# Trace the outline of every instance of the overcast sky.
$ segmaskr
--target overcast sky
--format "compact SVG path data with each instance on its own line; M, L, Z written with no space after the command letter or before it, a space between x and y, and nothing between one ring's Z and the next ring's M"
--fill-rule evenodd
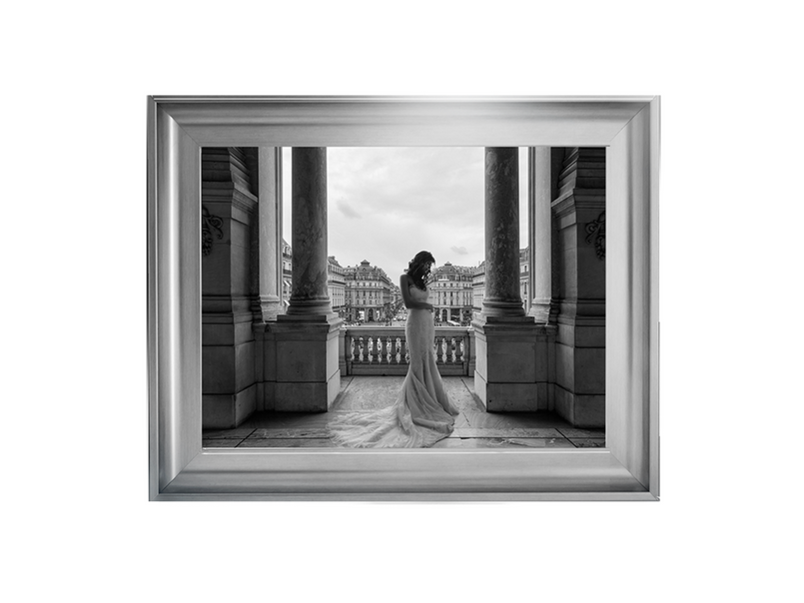
M484 147L435 148L431 147L407 147L385 148L371 147L349 148L330 147L327 151L328 205L328 248L342 266L356 265L364 259L382 268L395 282L417 251L425 249L433 254L439 266L447 262L459 265L474 266L484 259ZM291 244L291 149L286 147L283 151L283 237ZM527 190L526 149L521 148L520 156L520 246L525 247L527 240L526 194Z

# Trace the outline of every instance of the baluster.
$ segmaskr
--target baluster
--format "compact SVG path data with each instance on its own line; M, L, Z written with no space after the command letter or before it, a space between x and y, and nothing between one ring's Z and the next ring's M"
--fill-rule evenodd
M435 338L436 356L436 360L437 364L442 364L443 360L442 349L444 338L440 336L436 336Z
M380 364L389 364L388 351L389 342L388 340L388 336L383 336L379 338L379 343L381 352L380 357Z
M464 352L464 347L463 349L464 342L464 338L456 338L455 353L455 364L462 364Z
M453 364L455 359L455 345L453 336L446 338L447 363Z
M406 339L402 339L402 345L403 349L401 354L404 359L404 364L409 364L410 362L410 358L408 346L408 343Z
M397 342L397 338L392 336L391 341L391 347L390 358L389 362L392 364L399 364L397 355L398 351Z
M356 343L356 352L357 360L361 363L364 359L364 346L363 337L358 337Z

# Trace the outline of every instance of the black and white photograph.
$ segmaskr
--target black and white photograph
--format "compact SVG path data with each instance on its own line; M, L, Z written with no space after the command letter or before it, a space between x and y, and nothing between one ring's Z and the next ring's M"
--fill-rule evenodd
M215 447L494 448L580 448L605 446L605 147L528 147L263 148L203 148L201 153L203 446Z
M446 0L406 3L142 0L137 3L43 2L3 5L3 52L2 374L3 426L3 601L164 601L504 602L789 601L800 597L802 405L802 248L800 58L804 53L800 13L793 2L497 2L484 5Z

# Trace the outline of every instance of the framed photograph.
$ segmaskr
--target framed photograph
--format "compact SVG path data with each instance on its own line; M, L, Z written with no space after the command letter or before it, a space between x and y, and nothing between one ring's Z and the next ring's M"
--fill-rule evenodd
M151 500L649 500L659 499L659 328L658 283L659 97L148 97L148 252L149 496ZM328 153L358 170L358 156L380 165L401 161L401 149L409 150L439 178L435 150L470 149L480 167L471 173L483 202L484 255L474 268L446 264L433 271L430 304L399 294L397 279L365 261L353 267L338 265L327 246L327 201ZM398 379L414 370L411 322L426 308L437 371L465 396L473 416L556 416L541 432L534 422L507 437L463 423L449 439L406 447L355 447L333 444L326 430L289 431L253 422L260 412L311 417L309 425L325 426L359 379ZM293 249L283 237L283 194L292 179ZM523 248L519 237L521 204L528 241ZM449 151L461 166L470 156ZM457 255L469 253L457 241L452 247ZM356 209L343 202L341 212L356 215ZM426 237L410 244L422 248L430 247ZM373 204L393 203L375 193Z

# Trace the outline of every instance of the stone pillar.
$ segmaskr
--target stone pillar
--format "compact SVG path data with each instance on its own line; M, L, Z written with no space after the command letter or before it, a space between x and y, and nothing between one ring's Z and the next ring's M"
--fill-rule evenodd
M255 272L257 279L257 296L255 300L255 320L261 322L275 320L282 308L282 213L281 148L271 147L260 147L258 151L258 218L255 245L257 249L258 267Z
M520 317L524 315L520 293L519 228L519 191L518 148L485 148L485 257L486 261L485 294L482 313L484 317Z
M236 148L203 148L201 153L202 266L202 424L204 428L232 428L243 422L258 407L259 389L255 369L258 352L252 327L255 265L252 244L259 206L250 158L255 150Z
M530 314L538 324L545 324L549 322L552 294L551 280L552 252L551 224L552 220L551 201L551 147L531 147L529 151L529 249L530 271L529 282L531 294Z
M293 249L292 290L287 314L302 317L324 316L332 314L328 290L327 213L327 185L326 148L294 148L292 152L292 240L291 245Z
M340 388L339 349L339 328L342 322L332 310L328 290L326 148L294 148L292 152L292 290L286 314L278 316L276 323L267 328L275 334L276 350L274 361L276 384L274 409L278 411L326 411L334 400Z
M547 408L548 384L548 333L546 329L535 324L533 318L525 315L520 294L519 211L518 148L487 148L485 154L485 291L480 318L474 323L476 360L474 373L475 391L488 411L533 411Z
M552 205L557 225L556 265L558 273L558 332L556 346L555 411L574 425L580 427L605 427L605 287L606 273L605 250L605 200L606 150L602 148L571 148L566 151L559 183L559 193Z
M282 159L281 147L261 147L256 150L255 161L258 199L257 218L254 223L252 245L254 291L252 301L252 308L256 346L255 357L255 377L257 381L257 411L274 409L275 393L275 369L270 375L265 371L269 361L273 364L276 355L275 338L266 331L266 323L276 321L278 315L284 312L282 301Z

